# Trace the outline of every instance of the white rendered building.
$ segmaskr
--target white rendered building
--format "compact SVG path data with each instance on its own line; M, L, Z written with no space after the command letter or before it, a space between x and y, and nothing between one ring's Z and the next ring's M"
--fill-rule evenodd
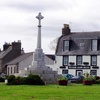
M89 75L95 75L100 76L100 32L71 32L68 24L64 24L64 28L62 30L62 35L59 37L56 50L56 67L58 71L59 74L71 74L77 76L83 75L83 74L87 72L91 74Z

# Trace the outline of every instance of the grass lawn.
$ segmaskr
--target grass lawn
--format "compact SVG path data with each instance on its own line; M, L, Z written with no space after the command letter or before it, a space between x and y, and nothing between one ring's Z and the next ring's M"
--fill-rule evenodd
M38 86L21 85L9 86L1 83L0 86L0 100L100 100L100 85L84 86L86 85L78 84L71 84L67 86L52 85Z

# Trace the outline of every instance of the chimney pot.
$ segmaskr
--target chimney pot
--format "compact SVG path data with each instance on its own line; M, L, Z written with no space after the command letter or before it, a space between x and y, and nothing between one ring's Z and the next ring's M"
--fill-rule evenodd
M64 24L64 28L62 28L62 35L66 35L70 33L70 31L69 24Z

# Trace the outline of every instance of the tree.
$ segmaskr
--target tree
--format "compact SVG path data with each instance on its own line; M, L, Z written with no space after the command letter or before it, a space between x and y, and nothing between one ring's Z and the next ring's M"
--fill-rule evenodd
M57 38L53 40L52 40L49 45L50 49L54 51L56 50L57 42L58 42L58 38Z

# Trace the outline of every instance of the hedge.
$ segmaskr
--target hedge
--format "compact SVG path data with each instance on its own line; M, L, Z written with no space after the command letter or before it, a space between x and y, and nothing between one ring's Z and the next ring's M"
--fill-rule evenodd
M7 85L45 85L44 81L37 75L30 74L28 77L19 77L21 76L15 77L14 75L10 75L8 78L8 82Z

